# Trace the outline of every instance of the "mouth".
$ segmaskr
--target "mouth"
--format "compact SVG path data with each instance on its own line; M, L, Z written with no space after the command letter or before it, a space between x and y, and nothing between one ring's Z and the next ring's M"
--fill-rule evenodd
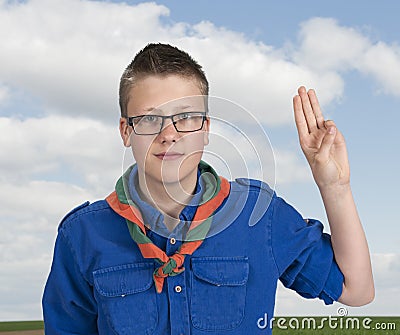
M162 160L176 160L180 158L185 154L177 152L172 152L168 151L170 152L162 152L154 155L159 159Z

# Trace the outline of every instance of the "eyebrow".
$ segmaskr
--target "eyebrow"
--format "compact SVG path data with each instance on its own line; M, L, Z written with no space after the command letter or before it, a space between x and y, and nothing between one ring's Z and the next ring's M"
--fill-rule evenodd
M173 108L174 111L183 111L193 107L192 105L180 105ZM147 107L149 108L144 108L143 111L146 112L158 111L162 111L163 110L155 107Z
M193 107L192 105L182 105L175 107L174 110L186 110Z

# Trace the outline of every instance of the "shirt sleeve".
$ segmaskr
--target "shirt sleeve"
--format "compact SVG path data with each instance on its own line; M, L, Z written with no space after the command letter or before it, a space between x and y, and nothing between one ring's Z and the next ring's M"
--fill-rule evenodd
M91 286L83 277L78 267L75 256L68 242L61 229L58 234L55 246L52 267L46 284L42 301L45 330L45 334L56 334L60 335L77 334L93 335L98 334L97 325L97 309Z
M274 199L274 204L271 223L271 230L272 250L278 270L280 279L284 286L294 290L302 296L306 298L319 298L323 300L325 304L331 304L339 298L342 292L343 282L344 278L335 260L331 242L330 235L323 232L323 226L319 221L311 219L305 221L296 210L282 199L278 197Z

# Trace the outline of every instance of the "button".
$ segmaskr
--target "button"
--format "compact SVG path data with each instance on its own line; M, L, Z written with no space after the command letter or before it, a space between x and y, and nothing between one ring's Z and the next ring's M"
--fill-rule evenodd
M175 292L180 293L182 291L182 287L178 285L178 286L175 287Z
M170 242L173 246L176 242L176 239L175 238L171 238L170 241Z

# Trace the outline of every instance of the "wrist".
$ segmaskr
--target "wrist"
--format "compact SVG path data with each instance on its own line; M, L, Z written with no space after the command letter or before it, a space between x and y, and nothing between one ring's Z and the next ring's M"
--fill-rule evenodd
M337 197L340 196L344 196L347 194L351 194L351 188L350 183L346 183L344 184L326 185L320 186L322 185L318 185L319 190L322 196L333 196Z

